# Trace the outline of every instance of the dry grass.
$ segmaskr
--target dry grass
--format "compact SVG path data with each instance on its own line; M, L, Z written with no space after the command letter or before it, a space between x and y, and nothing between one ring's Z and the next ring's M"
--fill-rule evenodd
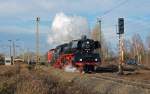
M57 70L52 68L50 68L43 70L45 68L37 69L33 69L35 68L27 65L20 64L22 65L8 66L0 66L0 94L135 94L132 92L139 92L139 94L141 94L141 92L144 94L149 94L150 91L146 91L149 93L144 93L146 92L145 89L137 88L133 87L133 86L121 84L107 80L104 79L94 80L93 79L88 77L88 74L83 75L79 74L62 72L61 70ZM135 75L130 78L136 78L139 76Z
M14 66L0 66L0 94L14 94L16 87L15 83L16 84L15 74L16 76L16 71Z
M85 87L78 84L63 82L64 81L59 81L59 78L54 77L50 75L45 71L38 69L39 70L32 69L29 66L25 65L17 65L13 66L0 66L0 94L91 94L95 93L91 91L90 92L91 88Z

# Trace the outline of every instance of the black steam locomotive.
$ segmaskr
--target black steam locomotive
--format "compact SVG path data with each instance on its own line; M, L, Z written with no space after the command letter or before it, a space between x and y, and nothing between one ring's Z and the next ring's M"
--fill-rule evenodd
M66 43L58 46L54 49L53 56L55 63L54 61L54 66L58 68L63 68L65 66L70 64L75 67L82 72L82 71L87 72L94 71L96 65L97 66L101 61L100 55L96 52L96 49L100 48L100 43L97 41L91 40L93 39L89 39L85 36L82 36L82 38L78 40L74 40L69 43Z

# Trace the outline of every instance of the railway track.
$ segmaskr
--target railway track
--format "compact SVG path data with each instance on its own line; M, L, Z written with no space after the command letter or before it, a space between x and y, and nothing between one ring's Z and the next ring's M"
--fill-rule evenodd
M145 89L150 89L150 83L146 83L139 81L140 82L136 81L131 80L133 81L125 79L124 78L120 78L116 77L118 78L104 75L93 75L95 76L91 75L88 75L89 77L93 79L97 79L98 80L99 79L108 80L118 83L122 84L129 85L142 88Z
M112 76L111 74L111 76L99 73L95 73L97 74L84 74L91 79L96 80L94 79L98 80L102 79L103 80L107 80L122 84L128 85L136 87L140 88L138 87L145 89L150 89L150 81L144 80L137 81L139 80L136 81L132 79L133 80L128 79L124 79L126 78L118 76L116 75L117 76ZM44 68L45 72L46 71L50 68Z

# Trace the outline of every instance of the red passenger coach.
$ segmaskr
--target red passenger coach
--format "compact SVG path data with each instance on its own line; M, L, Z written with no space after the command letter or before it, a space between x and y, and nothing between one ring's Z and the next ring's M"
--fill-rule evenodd
M54 52L55 49L52 49L48 51L47 55L47 59L49 64L51 63L53 58Z

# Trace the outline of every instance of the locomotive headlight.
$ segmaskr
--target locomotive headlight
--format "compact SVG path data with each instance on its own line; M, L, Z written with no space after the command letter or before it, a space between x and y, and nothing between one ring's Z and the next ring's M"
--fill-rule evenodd
M82 59L79 59L79 61L82 61Z
M98 61L97 57L95 60L96 61Z
M89 44L89 41L87 41L87 44Z

